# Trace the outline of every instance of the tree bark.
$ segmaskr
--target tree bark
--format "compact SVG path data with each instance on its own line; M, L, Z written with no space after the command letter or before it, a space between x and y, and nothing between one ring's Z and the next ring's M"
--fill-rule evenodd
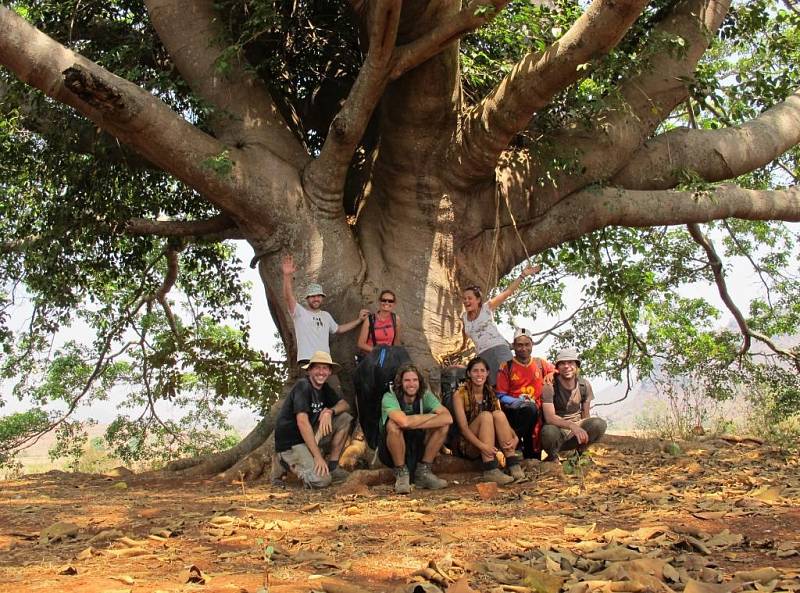
M766 165L800 142L800 90L781 103L770 108L754 119L740 126L714 130L673 129L646 142L633 156L631 162L615 175L612 181L615 185L629 189L666 189L674 187L689 176L695 175L709 182L731 179Z

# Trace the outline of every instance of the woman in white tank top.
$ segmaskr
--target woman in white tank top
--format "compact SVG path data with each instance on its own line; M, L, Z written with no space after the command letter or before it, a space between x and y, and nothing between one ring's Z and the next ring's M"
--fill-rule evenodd
M508 341L501 335L493 319L493 314L497 307L515 292L525 277L538 273L541 269L540 265L525 267L519 276L505 289L487 302L483 302L480 288L476 286L470 286L463 290L462 299L465 311L462 317L462 329L465 347L467 337L471 339L475 345L477 355L485 360L489 366L489 377L488 382L493 386L496 382L496 376L500 365L513 357Z

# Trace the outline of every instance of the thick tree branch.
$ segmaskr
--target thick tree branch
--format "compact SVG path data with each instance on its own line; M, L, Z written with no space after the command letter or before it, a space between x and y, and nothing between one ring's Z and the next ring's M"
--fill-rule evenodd
M192 2L177 0L145 0L154 27L181 74L194 91L217 108L211 123L218 137L229 145L246 150L251 145L265 148L300 170L310 160L307 152L286 124L262 81L247 66L239 55L226 55L222 40L227 37L212 0L196 0Z
M248 204L241 199L241 185L246 179L228 147L191 125L153 95L64 47L33 27L9 8L0 6L0 62L11 70L22 81L41 90L47 95L72 107L124 142L129 144L153 163L195 188L218 207L247 219L262 211L257 204ZM226 175L220 174L219 169L208 165L221 159L230 165Z
M506 153L512 165L505 174L514 180L513 191L526 193L529 220L544 212L563 198L593 183L610 179L629 162L631 156L675 108L688 97L688 87L697 64L726 15L730 5L729 0L679 0L650 34L654 39L681 40L682 51L652 51L640 74L620 84L619 100L608 99L608 107L593 117L594 125L588 128L582 125L563 129L544 138L537 146L546 155L537 158ZM558 162L570 165L564 171L551 164ZM520 211L517 218L524 219L525 213Z
M81 118L71 118L65 129L64 114L43 101L37 101L32 91L16 97L9 87L0 82L0 116L17 109L22 116L21 121L23 127L27 130L48 139L56 135L61 136L65 149L74 153L91 155L101 162L124 165L131 169L155 169L155 166L129 147L121 144L116 138L91 123Z
M608 226L647 227L706 222L728 218L738 218L750 220L781 220L800 223L800 186L795 186L781 190L750 190L731 185L721 185L706 191L693 192L689 191L653 190L647 191L594 187L577 192L552 207L547 213L535 219L522 220L518 224L526 249L532 253L538 253ZM499 270L503 274L525 258L525 250L520 241L516 239L516 230L509 224L499 229L500 234ZM474 259L477 254L491 253L496 229L488 224L486 229L460 246L460 252Z
M743 343L739 352L740 357L744 355L750 350L752 339L756 339L764 344L778 355L788 358L800 369L800 355L779 347L767 336L751 329L744 316L729 294L725 278L721 259L713 243L702 231L698 223L687 224L688 231L696 243L702 247L705 252L710 266L721 298L726 307L733 316L743 337Z
M133 235L150 235L168 237L194 237L206 240L243 239L242 234L231 218L224 214L220 214L209 219L188 221L168 220L157 220L141 218L135 218L128 221L124 226L124 232Z
M390 80L395 80L411 69L443 51L447 47L467 33L477 29L492 20L496 14L508 4L508 0L474 0L466 5L455 15L443 21L426 33L413 41L398 47L393 58L391 71L389 76Z
M369 47L364 63L354 84L343 106L332 122L319 157L307 166L303 175L304 188L320 210L332 217L344 216L342 196L349 167L355 151L388 82L389 64L395 48L402 4L401 0L377 0L368 7L367 23L368 27Z
M767 110L754 119L740 126L715 130L700 130L678 129L671 130L646 143L634 154L631 162L614 177L613 184L630 189L665 189L673 187L680 183L684 174L690 172L710 182L720 181L733 178L766 165L800 142L800 89L783 102Z
M465 119L463 137L452 158L459 167L457 175L468 184L492 177L499 158L515 135L526 126L535 112L549 104L554 95L576 81L588 71L588 63L601 57L616 46L641 12L647 0L594 0L587 10L573 25L566 34L541 53L528 53L484 100L470 110Z

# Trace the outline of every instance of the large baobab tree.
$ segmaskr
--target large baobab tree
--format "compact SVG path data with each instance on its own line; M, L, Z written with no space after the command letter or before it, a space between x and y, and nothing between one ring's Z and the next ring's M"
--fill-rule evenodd
M637 242L634 259L652 255L660 238L610 233L612 228L659 228L727 219L800 221L800 198L792 170L800 135L800 97L789 74L760 82L765 95L735 98L728 79L749 67L721 62L733 49L765 71L784 68L781 56L755 58L770 37L797 30L794 9L763 2L759 9L732 6L728 0L601 0L547 4L493 0L396 0L303 2L119 1L16 3L0 7L0 56L7 153L23 142L30 156L2 183L19 222L4 222L5 277L24 279L32 293L50 294L52 307L73 306L90 297L105 304L109 284L135 270L151 283L131 292L99 345L103 355L88 380L103 375L110 346L141 311L163 309L178 352L190 338L170 309L167 293L174 283L186 282L190 293L202 283L213 306L226 307L225 286L216 286L208 262L224 268L214 243L236 239L251 245L273 317L292 361L295 340L280 292L280 254L293 253L305 280L324 284L328 309L341 321L375 300L381 287L396 291L407 345L416 361L431 370L460 346L460 288L471 282L491 288L524 259L588 237L615 247ZM259 445L269 431L264 425L213 469L224 467ZM618 307L630 341L646 352L629 309ZM353 344L343 339L334 343L335 359L350 360ZM766 28L760 43L743 41L760 27ZM696 240L715 247L695 225ZM55 300L47 277L62 291ZM227 268L219 273L220 283L232 275ZM767 171L758 183L752 172Z

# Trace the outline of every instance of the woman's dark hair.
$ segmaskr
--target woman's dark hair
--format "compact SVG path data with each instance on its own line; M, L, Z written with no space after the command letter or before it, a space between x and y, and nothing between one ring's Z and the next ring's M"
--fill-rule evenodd
M482 297L482 293L480 287L476 285L470 285L465 288L462 292L471 291L476 297L479 301L481 307L483 303Z
M384 294L390 294L395 301L397 299L396 295L392 290L388 289L385 289L380 291L379 295L379 299L383 297Z
M404 394L402 386L402 376L408 372L414 372L418 378L420 387L417 396L422 397L427 389L427 386L423 375L415 365L410 362L399 367L395 376L392 389L397 397L403 396Z
M467 363L466 370L466 376L465 383L469 384L468 392L473 401L473 405L477 404L472 393L470 371L478 364L483 364L488 372L490 368L486 360L479 356L476 356ZM493 400L496 396L494 391L487 380L483 386L483 390L484 402L489 405L493 405Z

